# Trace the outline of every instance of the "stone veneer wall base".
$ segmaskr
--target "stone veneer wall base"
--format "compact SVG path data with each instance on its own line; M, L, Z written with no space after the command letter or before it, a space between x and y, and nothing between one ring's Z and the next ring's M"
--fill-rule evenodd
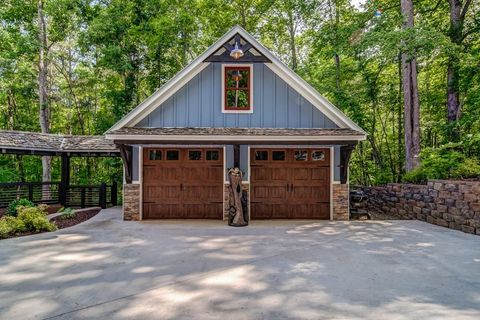
M332 184L332 196L333 216L333 220L342 221L349 221L349 184Z
M136 221L140 220L140 184L123 184L123 216L124 220L131 220Z

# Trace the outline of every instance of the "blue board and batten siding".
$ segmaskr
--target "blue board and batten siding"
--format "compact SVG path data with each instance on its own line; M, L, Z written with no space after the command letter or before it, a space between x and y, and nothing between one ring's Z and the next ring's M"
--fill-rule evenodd
M222 83L222 63L211 63L179 90L136 125L136 127L235 127L258 128L337 128L338 126L334 123L264 64L253 64L253 113L222 113L221 97ZM241 170L245 172L244 181L248 176L248 146L242 145L240 149ZM340 177L340 169L339 146L335 146L334 155L334 180L338 181ZM133 179L137 181L139 174L138 147L134 147ZM233 146L226 145L226 167L233 167Z
M222 86L221 81L222 65L218 63L211 63L177 92L135 126L140 127L235 127L258 128L337 128L335 124L290 86L263 64L253 64L253 113L234 114L230 113L222 113L221 94Z

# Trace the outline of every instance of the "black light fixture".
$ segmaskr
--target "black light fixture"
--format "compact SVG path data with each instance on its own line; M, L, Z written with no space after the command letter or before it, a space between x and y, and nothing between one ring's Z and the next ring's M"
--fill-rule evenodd
M230 55L233 59L237 60L243 56L244 54L243 50L239 48L238 41L235 41L235 45L233 49L231 50Z

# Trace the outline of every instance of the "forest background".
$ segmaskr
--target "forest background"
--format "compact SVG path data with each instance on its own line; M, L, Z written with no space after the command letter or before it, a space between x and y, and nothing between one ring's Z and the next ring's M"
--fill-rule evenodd
M422 182L432 178L478 178L480 174L480 1L474 0L354 0L182 0L3 0L0 6L0 129L87 135L102 134L118 120L172 77L234 25L243 27L368 132L368 139L358 145L352 157L350 179L352 184L372 185L400 181ZM95 183L121 180L121 160L116 158L74 158L72 162L72 183ZM42 181L42 159L34 156L0 155L0 182ZM59 181L60 160L53 157L50 180Z

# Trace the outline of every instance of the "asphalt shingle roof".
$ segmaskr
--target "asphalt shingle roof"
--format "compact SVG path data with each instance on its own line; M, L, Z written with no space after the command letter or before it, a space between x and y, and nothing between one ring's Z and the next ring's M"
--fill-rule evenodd
M192 128L188 127L182 128L147 128L125 127L120 129L108 132L107 134L118 135L202 135L237 136L362 136L364 133L354 130L346 128L326 129L315 128L313 129L302 129L280 128L231 128L226 127L218 128Z
M40 151L47 152L52 152L56 153L61 152L86 153L99 153L106 152L104 153L118 152L118 150L112 141L108 140L103 136L80 136L51 134L47 134L34 132L16 131L0 130L0 149Z

